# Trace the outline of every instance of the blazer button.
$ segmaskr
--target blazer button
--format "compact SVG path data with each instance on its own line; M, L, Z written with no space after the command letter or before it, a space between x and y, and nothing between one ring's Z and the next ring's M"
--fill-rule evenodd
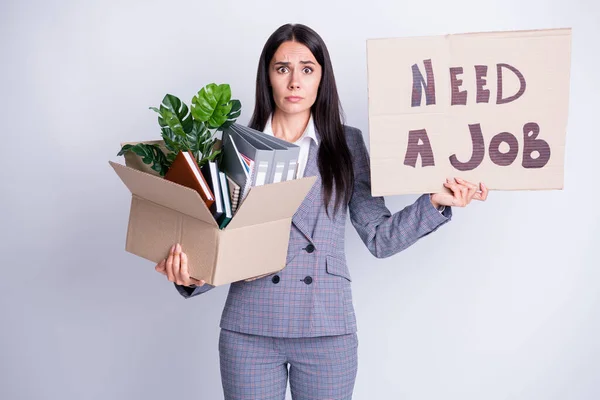
M276 284L280 282L280 277L277 275L276 275L272 277L272 281L275 285Z
M303 280L305 284L309 285L311 284L313 280L311 276L306 276Z
M307 253L311 253L314 252L315 248L313 244L308 244L310 245L307 245L305 249Z

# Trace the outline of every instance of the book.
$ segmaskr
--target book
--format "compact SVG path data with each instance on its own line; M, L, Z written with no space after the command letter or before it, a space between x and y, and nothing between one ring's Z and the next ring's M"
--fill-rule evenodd
M165 174L164 179L193 189L197 191L204 202L209 209L215 204L215 196L213 192L199 167L195 158L190 151L179 151L170 167Z
M231 204L232 214L235 214L236 211L239 203L240 191L240 186L228 176L226 176L228 183Z
M232 212L230 198L229 193L228 182L225 173L219 171L220 185L221 191L222 189L224 208L224 212L221 217L219 221L218 220L220 229L224 229L231 220L233 215Z
M214 203L210 209L216 221L218 222L222 216L224 212L223 203L223 198L222 191L220 187L219 169L217 163L214 161L208 161L201 169L205 176L207 182L210 186L214 195L215 200Z

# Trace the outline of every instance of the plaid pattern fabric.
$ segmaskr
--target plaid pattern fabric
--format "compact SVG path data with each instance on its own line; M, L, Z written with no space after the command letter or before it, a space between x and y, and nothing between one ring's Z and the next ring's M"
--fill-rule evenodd
M245 334L222 329L219 340L220 367L225 400L259 399L264 400L284 400L289 373L290 389L293 400L351 399L357 373L357 353L358 341L356 333L344 335L308 338L278 338Z
M220 323L221 328L249 334L277 337L309 337L350 334L357 331L351 291L351 278L346 263L344 242L347 211L354 227L369 250L377 258L389 257L405 249L450 220L452 213L450 206L441 213L432 206L428 194L422 195L412 204L393 214L387 208L382 197L372 197L371 190L369 157L361 131L355 128L346 126L345 131L353 161L355 178L353 194L348 206L333 216L331 207L328 217L325 212L320 176L317 165L317 145L312 141L304 176L316 176L317 180L292 218L286 267L276 274L249 282L242 281L231 283ZM186 299L205 292L213 288L208 285L192 290L175 285Z

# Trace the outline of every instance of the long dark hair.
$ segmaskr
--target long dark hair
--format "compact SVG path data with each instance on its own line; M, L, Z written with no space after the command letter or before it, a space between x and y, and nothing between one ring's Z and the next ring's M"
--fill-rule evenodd
M342 119L342 110L338 95L331 61L326 45L320 36L310 28L301 24L287 24L278 28L268 39L261 53L257 72L255 106L253 114L249 123L249 127L262 131L265 127L268 119L275 109L275 105L270 84L268 70L272 57L282 43L286 41L294 41L305 45L312 53L322 68L321 80L315 102L311 108L315 127L320 136L320 143L318 155L318 167L322 179L324 195L324 204L328 215L328 207L335 190L334 215L342 204L347 205L352 195L354 174L350 151L347 144Z

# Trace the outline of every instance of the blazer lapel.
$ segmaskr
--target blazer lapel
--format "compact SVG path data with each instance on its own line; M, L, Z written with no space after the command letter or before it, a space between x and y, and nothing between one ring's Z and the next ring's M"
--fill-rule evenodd
M321 189L321 177L318 170L317 160L318 148L314 141L311 141L310 147L304 174L304 177L316 176L317 178L311 189L297 210L292 219L292 221L301 232L312 242L308 217L313 208L313 204L319 196Z

